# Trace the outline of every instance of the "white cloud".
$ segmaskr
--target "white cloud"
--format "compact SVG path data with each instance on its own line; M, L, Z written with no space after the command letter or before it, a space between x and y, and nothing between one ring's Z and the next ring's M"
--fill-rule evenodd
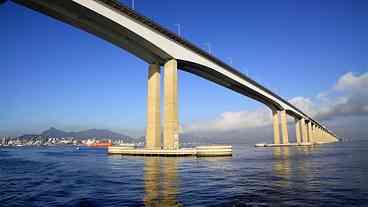
M330 121L340 117L357 116L368 116L368 72L359 75L355 75L351 72L349 72L340 77L335 85L328 91L320 93L313 98L299 97L292 98L290 102L302 111L318 120L325 121ZM225 112L221 114L216 118L212 120L194 122L188 125L183 125L183 132L185 133L209 131L210 132L219 132L232 131L266 126L271 124L271 113L269 109L265 108L262 108L252 111ZM334 91L339 91L338 95L334 94Z
M311 100L311 99L303 97L295 97L288 101L292 104L305 113L311 116L315 116L317 112L316 106L314 104Z
M183 127L183 132L188 133L186 132L205 131L221 131L236 130L246 128L252 128L267 125L271 123L271 114L269 110L265 108L261 108L254 111L225 112L218 117L209 121L201 121L190 124Z
M339 79L334 87L335 90L340 91L359 91L363 90L368 89L368 72L365 73L359 76L356 76L351 72L345 74L341 77Z

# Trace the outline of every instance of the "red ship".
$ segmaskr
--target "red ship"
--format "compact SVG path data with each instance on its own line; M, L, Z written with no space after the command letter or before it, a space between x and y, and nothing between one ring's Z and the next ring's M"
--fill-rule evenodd
M112 142L110 140L108 141L97 141L93 143L91 143L85 144L89 147L99 147L106 148L110 146L112 146Z

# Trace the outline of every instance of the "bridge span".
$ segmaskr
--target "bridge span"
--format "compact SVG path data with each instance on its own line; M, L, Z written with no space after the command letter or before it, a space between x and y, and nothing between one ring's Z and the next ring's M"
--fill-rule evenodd
M336 135L324 126L276 94L227 64L174 33L164 28L157 23L129 8L118 1L110 0L67 0L63 1L45 0L12 0L19 4L50 16L95 35L123 49L128 51L149 64L148 80L147 113L146 149L165 149L170 150L179 148L178 92L177 88L178 69L186 71L216 83L260 102L269 107L272 113L274 134L274 144L278 145L289 144L287 114L295 119L297 144L326 143L337 141ZM161 74L161 66L163 66L164 84L164 107L163 140L161 144L160 78Z

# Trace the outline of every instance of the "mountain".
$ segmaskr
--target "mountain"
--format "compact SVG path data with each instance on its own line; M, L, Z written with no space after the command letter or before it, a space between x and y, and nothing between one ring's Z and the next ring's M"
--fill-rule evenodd
M66 132L52 127L47 130L42 132L39 136L50 137L58 138L67 137L73 137L77 139L95 138L98 139L122 139L125 141L134 141L135 139L123 134L116 133L109 130L101 129L90 129L77 132Z
M47 137L53 137L57 138L64 137L69 137L69 135L70 133L62 131L63 130L59 130L53 127L51 127L51 128L41 133L40 135Z

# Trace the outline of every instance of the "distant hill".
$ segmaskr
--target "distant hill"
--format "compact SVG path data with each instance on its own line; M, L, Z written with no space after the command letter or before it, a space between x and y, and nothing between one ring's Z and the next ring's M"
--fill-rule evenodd
M70 133L62 131L63 130L59 130L53 127L52 127L47 130L43 131L40 135L42 136L49 137L61 138L62 137L69 137Z
M40 136L49 137L59 138L66 137L73 137L77 139L95 138L98 139L122 139L125 141L134 141L135 139L123 134L118 133L103 129L90 129L77 132L66 132L52 127L47 130L43 131L40 135Z

